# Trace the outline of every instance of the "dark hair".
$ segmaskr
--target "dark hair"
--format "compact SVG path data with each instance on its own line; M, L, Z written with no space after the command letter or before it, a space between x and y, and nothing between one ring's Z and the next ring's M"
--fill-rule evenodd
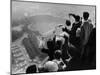
M89 13L87 12L83 12L83 16L84 20L87 20L89 16Z
M33 65L28 66L28 69L27 67L26 72L27 74L32 73L36 73L37 69L36 65L35 64Z
M81 21L80 20L80 16L78 15L76 15L75 20L77 22Z
M60 58L62 54L61 50L56 50L54 55L56 59L60 59Z
M66 20L66 25L68 26L72 25L71 24L70 20Z
M48 40L47 43L47 47L50 49L52 49L54 46L53 40Z
M57 40L56 43L56 47L55 45L56 49L61 49L62 43L62 41L61 40Z

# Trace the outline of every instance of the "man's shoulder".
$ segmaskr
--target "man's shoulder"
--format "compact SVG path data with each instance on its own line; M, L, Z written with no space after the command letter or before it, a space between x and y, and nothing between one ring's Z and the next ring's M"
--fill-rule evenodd
M86 22L83 22L83 27L87 27L91 25L90 24L88 21L84 21Z

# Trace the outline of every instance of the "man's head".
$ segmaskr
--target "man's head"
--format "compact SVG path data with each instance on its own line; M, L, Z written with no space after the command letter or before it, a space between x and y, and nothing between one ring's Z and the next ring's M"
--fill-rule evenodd
M58 40L57 39L56 44L59 50L61 48L62 44L62 40Z
M87 12L83 12L83 16L84 20L88 20L89 16L89 13Z
M76 15L75 20L77 22L81 21L80 20L80 16L78 15Z
M26 72L27 74L32 73L36 73L37 72L37 68L36 65L30 65L26 70Z
M72 25L71 24L70 20L66 20L66 25L68 26Z
M56 63L52 61L47 61L44 65L44 69L49 72L54 72L58 71L58 67L57 63Z

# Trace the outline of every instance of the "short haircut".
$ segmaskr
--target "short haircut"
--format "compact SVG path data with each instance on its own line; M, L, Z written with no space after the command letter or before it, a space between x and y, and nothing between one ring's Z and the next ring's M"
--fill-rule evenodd
M26 74L32 73L36 73L37 72L37 68L35 64L34 65L30 65L26 70Z
M68 26L72 25L71 24L70 20L66 20L66 25Z
M75 18L75 21L79 22L80 20L80 16L78 14Z
M62 44L62 40L57 40L56 43L57 47L58 45L60 50Z
M84 20L88 20L89 14L88 12L83 12L83 16Z

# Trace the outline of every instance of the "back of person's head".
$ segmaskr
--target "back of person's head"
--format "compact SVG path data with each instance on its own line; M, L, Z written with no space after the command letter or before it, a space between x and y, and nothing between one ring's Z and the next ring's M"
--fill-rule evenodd
M80 16L78 15L76 15L75 20L77 22L81 21L80 20Z
M54 55L56 59L60 59L62 54L61 50L56 50Z
M61 49L62 44L62 40L58 40L57 39L56 44L57 49Z
M66 20L66 25L68 26L72 25L71 24L70 20Z
M83 16L84 20L88 20L89 16L89 13L87 12L83 12Z
M57 63L56 63L52 61L48 61L44 64L44 68L46 72L54 72L58 71L58 67Z
M35 64L33 65L28 66L28 69L27 67L26 72L27 74L32 73L36 73L37 72L37 68Z
M50 50L53 46L53 40L48 40L47 42L47 46Z

